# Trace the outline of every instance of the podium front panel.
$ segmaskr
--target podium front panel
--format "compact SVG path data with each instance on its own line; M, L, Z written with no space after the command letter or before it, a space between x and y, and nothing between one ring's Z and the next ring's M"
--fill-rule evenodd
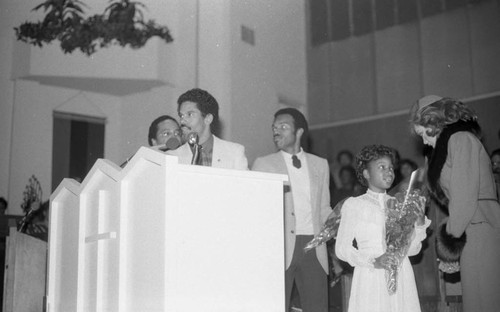
M218 311L285 311L284 270L283 182L287 176L257 172L231 170L197 166L179 165L176 158L147 148L141 148L123 170L106 160L98 160L82 184L65 179L51 196L52 207L49 240L49 268L47 302L48 311Z

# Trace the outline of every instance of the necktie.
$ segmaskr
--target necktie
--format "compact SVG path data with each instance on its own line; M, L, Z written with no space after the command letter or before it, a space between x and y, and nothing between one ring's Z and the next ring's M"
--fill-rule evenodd
M203 165L202 157L203 159L202 152L202 146L200 145L198 145L198 153L196 161L195 159L195 164L200 166L204 166Z
M296 155L293 155L292 158L292 162L293 166L297 168L301 168L301 162Z

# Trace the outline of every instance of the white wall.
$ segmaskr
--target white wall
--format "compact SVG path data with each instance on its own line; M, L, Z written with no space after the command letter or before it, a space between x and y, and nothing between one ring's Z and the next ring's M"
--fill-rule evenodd
M276 0L271 1L261 0L232 2L231 15L231 32L232 50L231 87L232 91L231 104L232 109L231 120L231 131L233 140L244 144L247 148L247 154L250 165L255 158L275 151L272 140L271 125L274 113L285 104L301 109L307 114L307 86L305 5L304 1ZM255 45L251 45L241 40L241 25L243 25L255 31Z
M11 162L12 142L12 130L13 120L12 120L14 96L15 83L10 80L11 66L13 59L13 53L14 33L13 28L19 24L19 21L24 21L25 19L20 12L29 12L33 6L26 1L7 0L0 3L0 51L2 51L2 58L0 58L0 139L2 146L0 149L0 195L7 199L11 208L15 205L19 206L19 203L13 203L9 195L9 190L12 188L9 183L11 173L18 175L10 167ZM19 190L20 196L24 188Z

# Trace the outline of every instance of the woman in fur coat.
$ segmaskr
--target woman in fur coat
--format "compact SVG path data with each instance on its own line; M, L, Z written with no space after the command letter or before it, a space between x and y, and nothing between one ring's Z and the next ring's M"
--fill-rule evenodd
M478 136L480 130L476 116L471 110L458 100L431 95L419 99L410 110L410 121L416 134L422 137L423 143L432 147L432 151L428 160L427 174L429 191L433 197L449 214L448 220L439 231L437 247L463 246L459 255L462 292L463 312L489 312L498 311L500 303L500 205L497 197L490 159Z

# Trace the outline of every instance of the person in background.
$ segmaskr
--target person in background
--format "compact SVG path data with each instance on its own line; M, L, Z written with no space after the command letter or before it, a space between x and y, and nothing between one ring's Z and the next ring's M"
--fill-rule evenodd
M149 127L148 134L148 143L151 148L161 151L165 151L177 148L181 143L181 132L179 124L174 118L168 115L162 115L153 120ZM122 169L130 161L135 154L127 158L120 166Z
M341 184L340 188L334 190L332 195L331 204L332 208L339 202L343 199L350 197L355 196L361 195L364 191L363 187L358 182L356 177L356 173L355 169L351 165L347 165L342 167L339 172L339 176L340 178Z
M0 197L0 215L5 215L5 213L8 207L8 203L6 199L4 197Z
M491 159L492 169L495 181L497 193L497 198L500 198L500 149L497 149L492 152L490 157Z
M407 159L401 159L399 162L398 170L399 172L400 180L398 184L391 189L390 194L395 194L399 192L403 192L407 190L410 181L411 175L414 170L418 169L418 166L413 160L405 158Z
M176 138L180 146L181 138L181 133L179 124L176 119L168 115L162 115L155 119L151 124L149 128L148 135L148 142L150 146L159 148L160 149L165 146L168 140L172 138Z
M332 177L334 183L334 187L335 189L339 189L342 187L342 183L340 175L340 171L342 167L349 166L353 166L353 161L354 157L352 153L348 150L342 150L340 151L339 151L336 157L336 162L333 162L329 164L329 166Z
M315 250L305 253L304 246L318 234L331 211L329 191L329 172L327 160L306 152L303 148L307 142L308 130L307 121L301 112L293 108L285 108L279 110L275 113L272 128L274 143L278 151L272 154L257 158L253 165L252 170L257 171L285 174L289 177L290 185L284 189L285 243L285 270L286 311L289 311L292 292L295 283L303 311L308 312L324 312L328 310L328 287L327 283L328 265L326 245L318 246Z
M428 162L427 175L428 188L432 197L450 214L448 220L438 232L443 237L441 243L453 242L455 247L459 241L464 244L459 257L463 308L464 312L489 312L498 311L500 304L500 266L498 262L500 258L500 206L497 196L490 158L479 138L480 129L476 114L462 102L453 98L430 95L417 100L410 109L410 123L415 133L422 138L424 144L429 145L432 149Z
M167 152L167 154L178 156L180 164L192 164L230 169L248 170L248 163L245 153L245 149L243 145L223 140L213 134L218 126L219 120L219 105L215 98L208 92L199 88L195 88L187 91L178 98L178 111L182 133L186 143L175 150ZM198 143L196 142L200 148L197 159L193 159L194 151L194 146L190 144L186 137L192 135L196 135Z
M354 269L350 295L348 312L421 312L413 270L408 257L419 253L421 248L421 241L426 238L426 228L430 225L430 221L425 217L423 204L421 207L407 255L403 259L398 272L396 292L391 295L388 291L386 277L386 269L398 262L391 253L387 251L386 240L386 214L387 202L391 197L387 193L395 178L394 170L395 154L393 149L382 145L371 145L363 148L356 157L356 171L359 181L368 188L365 194L347 199L342 206L340 223L337 235L335 250L338 258L349 263Z

